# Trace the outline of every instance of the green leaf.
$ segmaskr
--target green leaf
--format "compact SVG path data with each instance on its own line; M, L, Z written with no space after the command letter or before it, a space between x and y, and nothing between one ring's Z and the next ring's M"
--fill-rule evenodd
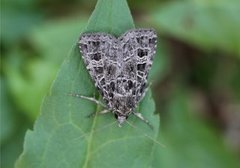
M131 14L128 8L127 2L125 0L122 2L119 0L114 1L108 0L99 0L86 28L86 32L105 32L119 36L127 30L135 27L134 24Z
M58 167L70 168L81 167L138 167L148 167L155 164L158 159L154 152L161 147L154 140L158 135L159 117L154 114L155 106L150 91L146 95L140 104L138 109L150 122L155 129L152 130L144 123L133 115L129 117L128 121L137 128L132 128L129 124L125 123L122 128L118 127L115 119L111 113L103 115L97 115L91 118L85 117L93 112L101 110L98 106L91 102L73 97L67 95L70 93L77 93L88 96L93 96L96 91L79 53L78 47L74 44L73 50L64 62L51 89L50 93L46 96L42 105L41 113L34 126L33 131L27 131L24 144L24 149L15 166L19 168ZM102 31L118 35L123 33L134 26L126 0L99 0L85 31Z
M202 0L193 1L187 0L183 2L176 1L165 4L151 15L151 19L162 32L167 33L175 37L185 41L192 45L206 49L210 50L213 49L221 49L235 54L240 56L240 32L239 34L240 26L239 12L240 10L240 1L236 0L231 0L230 2L225 0L214 0L210 1Z

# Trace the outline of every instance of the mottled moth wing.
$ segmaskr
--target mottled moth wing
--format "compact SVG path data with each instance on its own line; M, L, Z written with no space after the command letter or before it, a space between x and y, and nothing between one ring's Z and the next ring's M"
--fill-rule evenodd
M157 40L157 36L156 32L152 29L134 29L127 32L119 38L121 49L122 47L122 61L123 59L122 65L123 69L122 74L128 81L129 86L128 87L128 93L132 93L132 97L135 101L134 105L135 104L136 104L144 97L147 85L147 79L149 71L152 65L153 59L154 56L156 52Z
M108 106L108 109L114 111L118 115L127 115L132 112L145 93L148 73L151 67L153 58L156 51L157 36L154 30L150 29L133 29L128 31L118 38L108 34L102 33L85 33L81 35L79 43L80 50L88 71L95 82L95 85L101 93L103 98Z
M109 105L109 104L111 100L109 101L113 96L112 90L110 85L112 85L111 81L112 82L115 83L116 79L116 75L120 72L119 68L117 50L118 52L117 39L113 36L108 34L102 33L85 33L81 35L79 42L80 51L82 55L84 61L86 65L86 67L95 83L95 85L99 90L101 94L107 105Z

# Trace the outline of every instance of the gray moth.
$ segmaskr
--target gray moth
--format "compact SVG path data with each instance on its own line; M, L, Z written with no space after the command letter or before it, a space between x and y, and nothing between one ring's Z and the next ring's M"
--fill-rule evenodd
M100 113L112 112L115 116L120 125L127 119L130 114L133 114L144 121L148 124L150 123L139 113L135 111L138 104L144 96L147 89L147 80L150 69L152 65L154 56L156 52L157 42L157 33L152 29L131 29L119 37L116 37L110 34L97 32L98 33L85 33L81 34L78 44L80 49L81 54L87 69L102 97L104 101L104 104L93 98L78 95L74 95L79 97L91 100L104 106L104 110Z

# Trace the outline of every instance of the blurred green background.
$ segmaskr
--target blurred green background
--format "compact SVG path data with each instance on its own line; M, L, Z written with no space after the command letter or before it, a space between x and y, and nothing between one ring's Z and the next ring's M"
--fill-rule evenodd
M240 0L161 0L136 1L130 0L128 2L137 27L152 27L157 30L159 37L158 53L155 59L151 74L152 88L157 108L156 113L160 113L161 121L162 139L169 147L168 153L163 154L159 157L162 161L164 167L220 167L240 167L240 30ZM43 98L49 89L61 64L83 29L97 1L81 0L1 0L1 120L1 131L0 135L1 151L1 168L11 168L22 150L25 131L31 129L35 120L38 115Z

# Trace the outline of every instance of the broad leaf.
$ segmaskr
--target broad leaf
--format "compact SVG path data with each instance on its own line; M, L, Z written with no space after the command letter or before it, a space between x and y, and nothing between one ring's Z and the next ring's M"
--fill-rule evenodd
M88 119L86 116L93 112L101 110L98 106L91 102L73 97L67 95L70 93L77 93L88 96L94 96L96 91L79 53L78 48L75 43L72 52L65 60L49 93L45 98L42 106L41 113L34 126L33 131L27 131L24 146L24 151L17 161L16 166L20 168L57 167L71 168L80 167L138 167L148 167L157 163L157 155L153 154L161 146L152 140L158 136L159 118L154 113L154 102L151 97L151 93L149 91L143 100L140 104L138 109L151 123L154 127L153 131L144 123L134 116L130 116L128 120L135 128L126 123L122 128L119 128L112 114L98 115ZM118 35L123 33L134 26L131 15L125 0L99 0L85 31L93 32L96 31L102 31Z

